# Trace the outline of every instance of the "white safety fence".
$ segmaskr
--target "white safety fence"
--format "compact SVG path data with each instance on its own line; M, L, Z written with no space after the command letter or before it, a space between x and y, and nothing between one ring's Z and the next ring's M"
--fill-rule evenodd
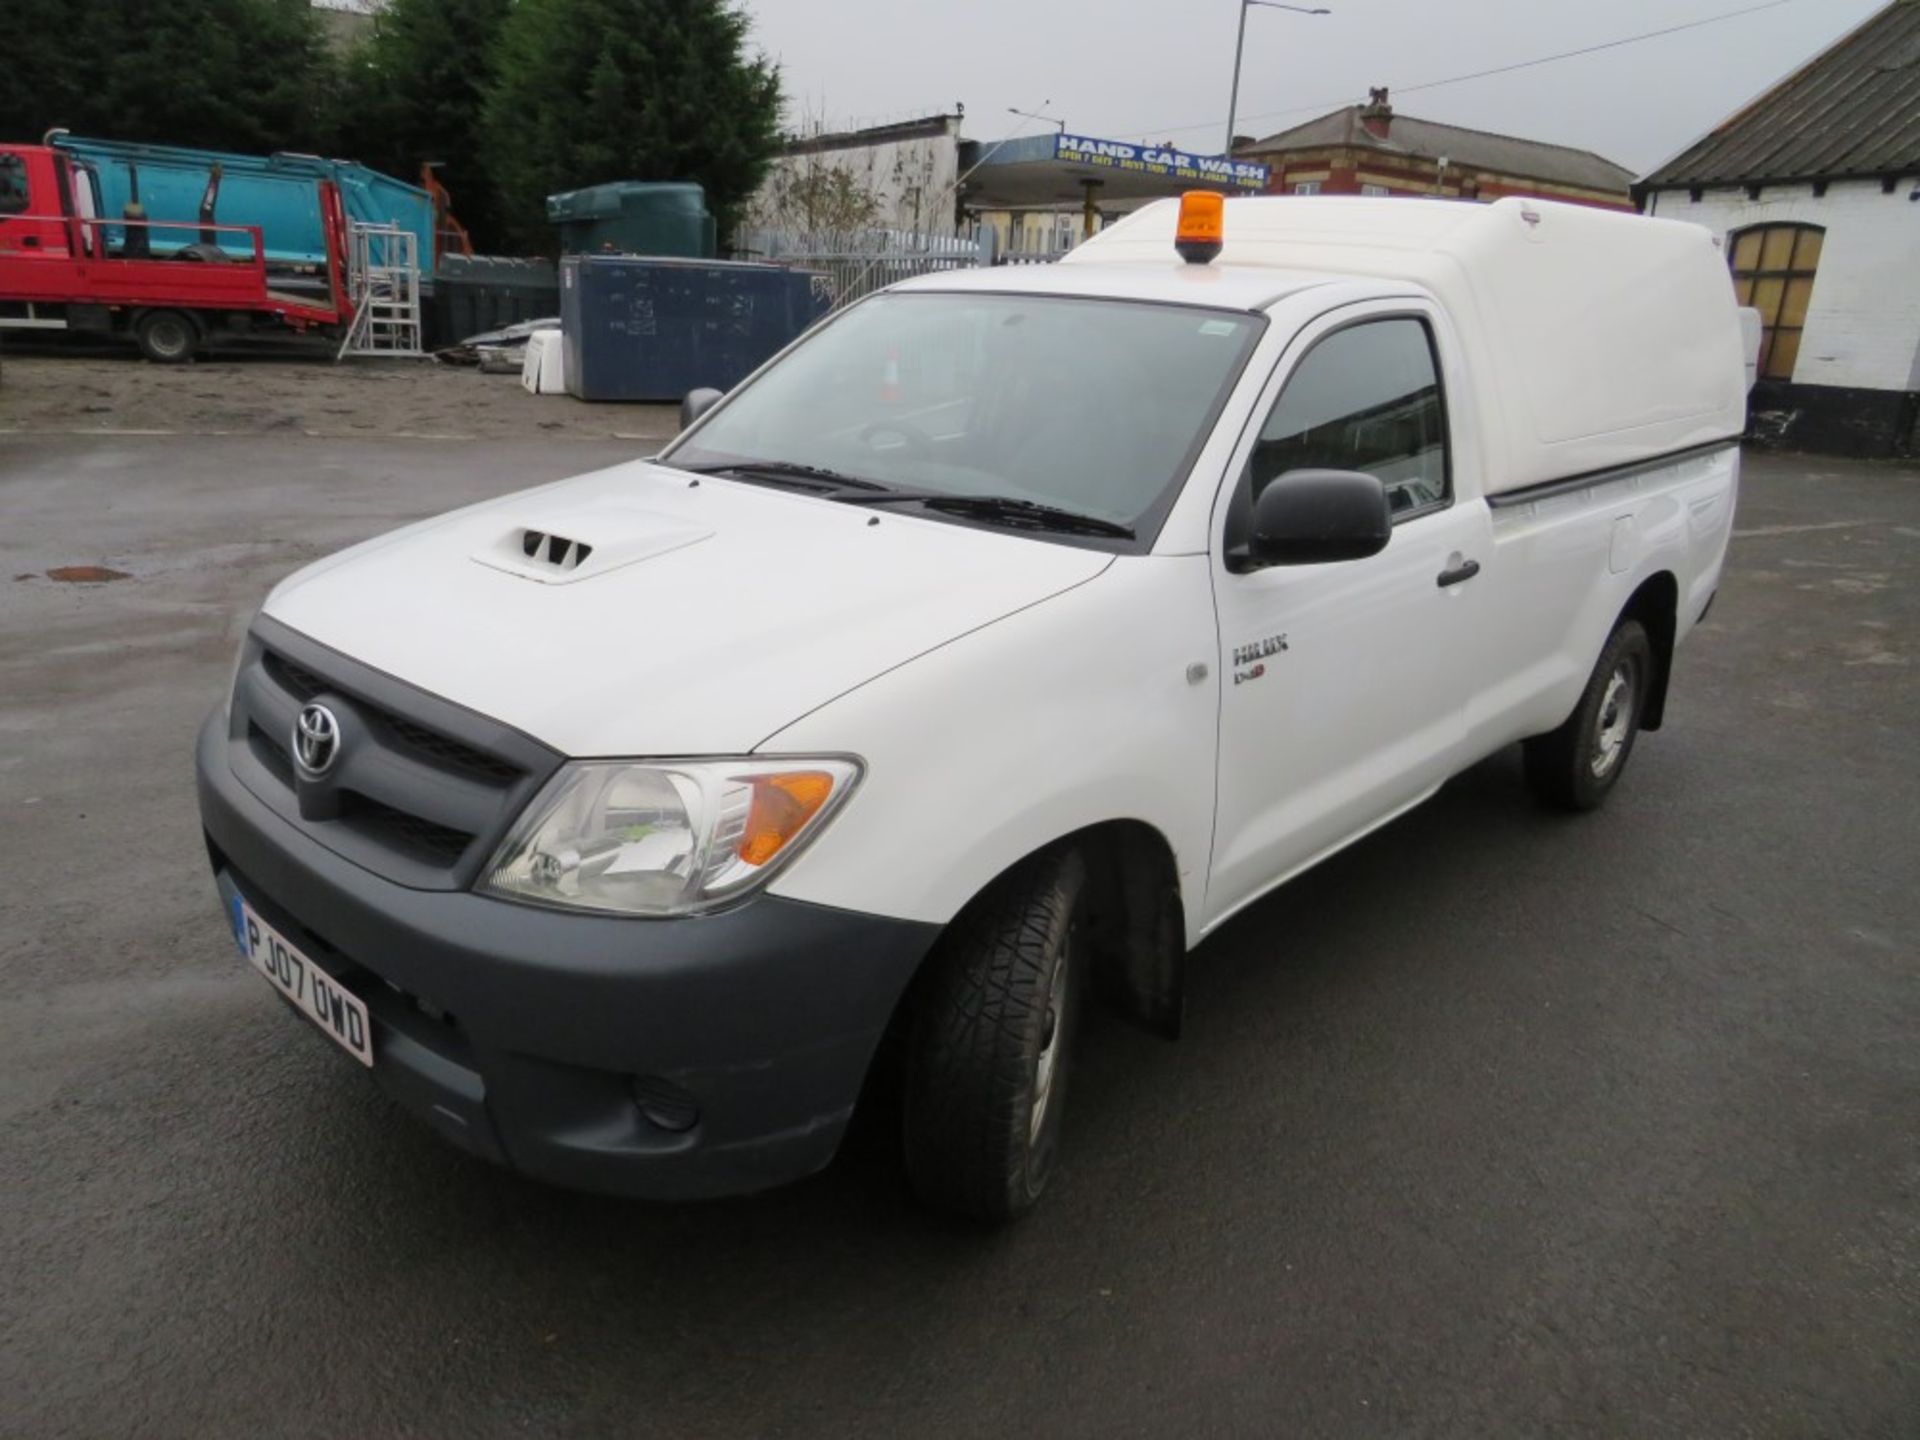
M749 229L735 233L733 251L738 259L766 261L814 272L817 286L835 310L904 278L956 269L968 269L991 263L991 247L969 237L920 234L891 230L812 232Z

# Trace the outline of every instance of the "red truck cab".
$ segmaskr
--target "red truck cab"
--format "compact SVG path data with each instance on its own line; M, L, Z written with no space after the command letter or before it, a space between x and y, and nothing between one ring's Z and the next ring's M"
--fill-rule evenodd
M69 235L65 217L76 209L76 195L83 214L90 212L91 190L82 185L77 193L71 158L62 152L43 146L0 147L0 258L69 256Z

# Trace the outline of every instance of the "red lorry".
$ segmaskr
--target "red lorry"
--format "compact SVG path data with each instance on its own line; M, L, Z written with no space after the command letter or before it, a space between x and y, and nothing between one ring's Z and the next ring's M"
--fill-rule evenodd
M90 180L64 151L42 146L0 146L0 329L59 330L130 333L150 360L172 364L191 360L215 331L289 330L339 334L352 318L346 289L347 225L338 188L329 180L317 180L328 253L325 293L295 295L270 288L261 228L228 224L200 221L151 222L137 216L99 217Z

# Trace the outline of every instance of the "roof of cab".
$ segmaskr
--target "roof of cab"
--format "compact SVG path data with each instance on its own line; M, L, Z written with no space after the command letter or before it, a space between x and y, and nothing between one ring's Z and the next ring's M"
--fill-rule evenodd
M1491 206L1468 201L1413 198L1249 196L1231 198L1225 207L1223 252L1213 267L1275 266L1305 281L1325 278L1320 270L1343 271L1346 253L1359 250L1412 256L1430 253L1461 233L1496 222L1488 219L1524 202L1507 200ZM1147 205L1102 231L1063 258L1062 265L1108 269L1165 253L1170 259L1180 202L1171 198ZM1359 265L1351 274L1382 273ZM1302 246L1314 248L1303 265Z
M945 271L916 277L891 287L894 292L959 291L1121 298L1259 313L1290 294L1342 278L1334 275L1184 263L1168 246L1165 260L1135 260L1124 263L1095 265L1037 264Z
M1211 264L1189 264L1175 253L1173 239L1180 201L1168 198L1145 206L1082 243L1057 262L938 272L895 285L894 290L963 290L1128 298L1261 312L1286 297L1317 286L1362 280L1419 281L1433 252L1461 233L1486 224L1489 213L1518 201L1492 206L1444 199L1233 197L1226 207L1224 250Z

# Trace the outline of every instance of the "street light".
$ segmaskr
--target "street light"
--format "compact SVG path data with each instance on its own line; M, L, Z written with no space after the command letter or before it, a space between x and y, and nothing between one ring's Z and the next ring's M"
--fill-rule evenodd
M1026 118L1058 126L1061 134L1065 134L1065 120L1043 114L1045 107L1052 102L1043 100L1042 112L1028 112L1011 106L1007 107L1009 113Z
M1238 87L1240 78L1247 8L1254 5L1308 15L1329 15L1331 11L1322 7L1311 8L1281 3L1276 0L1239 0L1239 23L1225 144L1222 154L1231 161L1233 151Z

